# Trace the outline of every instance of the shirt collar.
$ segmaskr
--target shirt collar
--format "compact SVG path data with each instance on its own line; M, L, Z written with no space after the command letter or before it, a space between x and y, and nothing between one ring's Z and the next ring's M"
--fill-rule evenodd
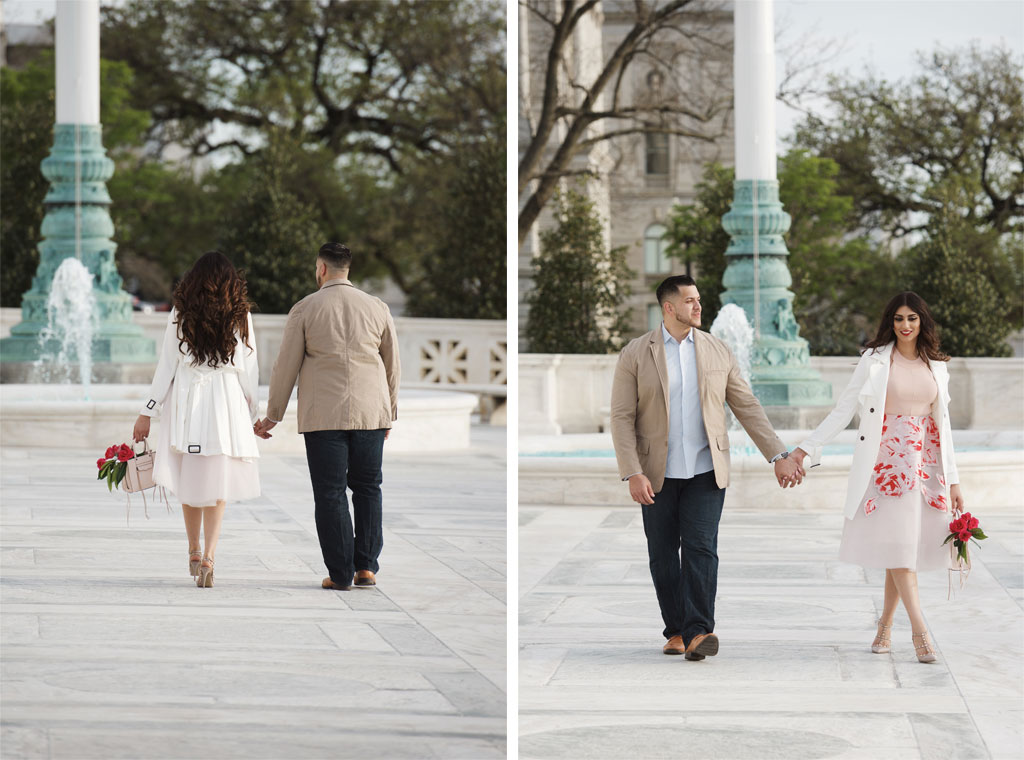
M343 277L341 278L334 278L326 280L324 282L319 289L323 289L335 285L350 285L352 284L348 278Z
M672 342L675 343L676 341L672 335L668 331L663 322L661 326L662 330L663 340L666 343ZM694 328L691 328L683 342L687 342L694 343L693 333L694 335Z

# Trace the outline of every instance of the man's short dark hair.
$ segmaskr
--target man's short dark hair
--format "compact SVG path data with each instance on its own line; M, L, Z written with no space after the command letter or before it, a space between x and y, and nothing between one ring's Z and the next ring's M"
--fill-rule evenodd
M680 287L687 286L696 286L694 279L689 275L683 274L667 277L658 287L656 293L659 305L663 305L666 300L677 294Z
M334 242L328 242L319 248L318 257L326 263L328 267L334 270L346 270L350 268L352 259L352 255L348 247L340 243Z

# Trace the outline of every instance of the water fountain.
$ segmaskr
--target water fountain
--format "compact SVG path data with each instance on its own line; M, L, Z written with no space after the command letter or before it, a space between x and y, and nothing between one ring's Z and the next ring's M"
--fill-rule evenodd
M750 375L751 351L753 346L754 332L747 319L745 311L739 306L735 304L726 304L720 310L710 329L711 334L727 344L735 357L743 379L749 386L751 379ZM731 411L727 409L727 423L730 430L740 430L741 426Z
M54 276L46 303L47 325L39 334L39 358L36 362L32 380L40 383L71 382L76 367L85 398L88 399L92 373L92 343L95 325L95 299L92 292L93 276L77 258L67 258L59 266Z

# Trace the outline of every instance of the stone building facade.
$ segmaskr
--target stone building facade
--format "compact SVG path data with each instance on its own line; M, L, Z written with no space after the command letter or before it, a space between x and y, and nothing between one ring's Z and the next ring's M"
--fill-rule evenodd
M657 34L649 55L641 56L627 67L619 91L620 104L653 110L665 102L708 117L707 121L683 116L674 126L692 134L630 133L599 142L588 152L576 157L574 169L587 168L592 176L586 185L606 225L608 245L626 247L629 265L635 272L629 304L632 311L632 338L661 322L653 288L666 276L686 272L683 263L664 257L666 223L675 204L692 202L705 164L715 161L732 166L734 155L731 115L732 93L732 14L727 5L718 3L700 8L684 35L665 30ZM621 0L602 0L575 32L565 56L577 79L585 82L588 70L595 75L636 23L634 3ZM540 113L550 27L521 5L519 20L520 88L520 153L529 141L532 115ZM527 313L523 299L532 287L532 259L538 247L538 231L553 223L549 213L542 215L521 247L519 257L520 335L525 336ZM597 131L626 132L637 123L616 119L598 122ZM606 93L599 107L609 108ZM556 132L551 144L556 145L562 133ZM528 350L523 337L520 350Z

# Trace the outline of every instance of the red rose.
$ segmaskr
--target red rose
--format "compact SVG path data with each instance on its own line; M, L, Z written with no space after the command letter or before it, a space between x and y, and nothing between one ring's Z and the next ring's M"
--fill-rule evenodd
M97 467L98 469L102 469L107 460L105 458L101 458L97 460Z
M973 530L979 527L979 519L971 517L966 527L969 530Z
M117 458L119 462L125 462L134 457L134 453L132 449L123 443L117 452Z
M958 518L949 524L950 532L958 533L965 529L966 526L964 522L963 518Z
M965 521L965 525L971 518L972 520L972 516L970 512L965 512L961 514L961 518Z
M958 536L959 540L965 542L972 538L972 534L970 530L964 529L959 532Z
M117 445L114 445L107 448L105 455L105 459L110 459L116 456L118 449Z

